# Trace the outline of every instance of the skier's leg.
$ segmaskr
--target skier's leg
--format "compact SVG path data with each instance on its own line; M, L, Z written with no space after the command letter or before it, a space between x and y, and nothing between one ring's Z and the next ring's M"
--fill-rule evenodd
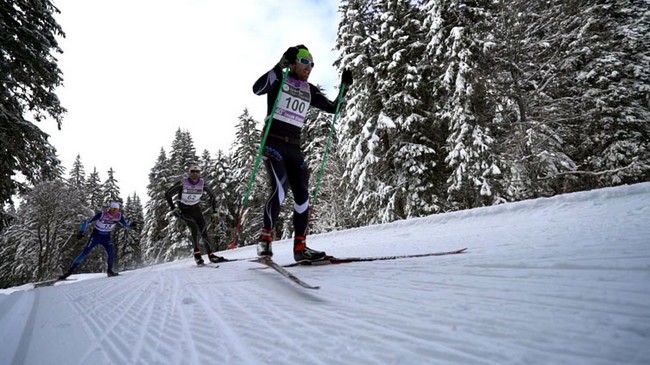
M288 185L287 174L283 156L275 149L270 146L265 147L264 162L267 169L271 189L271 193L265 204L263 213L264 217L263 224L263 228L267 230L272 231L279 216L281 205L284 202Z
M309 191L308 187L309 177L309 172L305 161L298 147L291 150L290 156L291 160L287 162L287 170L290 184L295 201L294 208L293 220L295 232L294 241L294 259L296 262L321 260L326 257L326 252L317 251L307 247L306 241L306 237L308 229L309 211Z
M97 244L98 242L98 238L93 236L91 236L91 237L80 255L74 259L71 267L70 270L73 270L83 262L88 255Z
M302 155L298 148L292 150L287 159L287 171L288 179L294 198L294 205L293 222L296 236L306 236L307 232L309 213L309 171Z
M97 244L97 238L91 235L91 237L85 247L81 254L74 259L72 263L67 272L63 273L59 278L60 280L64 280L73 273L76 268L81 264L92 250Z

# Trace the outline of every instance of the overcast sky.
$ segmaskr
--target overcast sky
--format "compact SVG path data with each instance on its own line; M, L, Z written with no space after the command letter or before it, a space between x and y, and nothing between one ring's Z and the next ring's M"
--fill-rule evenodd
M75 158L79 153L87 175L96 167L103 183L111 166L114 170L124 200L135 192L147 202L146 188L149 173L163 147L168 153L176 130L180 127L192 135L198 155L206 148L213 154L219 149L227 151L234 140L234 128L245 107L259 122L264 118L266 97L253 95L251 88L255 80L274 65L290 45L305 44L313 54L316 65L308 81L325 86L328 97L335 98L340 72L332 65L338 54L334 49L339 19L337 0L240 0L225 7L222 2L210 0L54 0L61 13L55 16L67 36L59 41L64 53L57 55L65 84L56 91L68 112L63 119L62 130L58 131L53 120L38 124L48 134L68 174Z

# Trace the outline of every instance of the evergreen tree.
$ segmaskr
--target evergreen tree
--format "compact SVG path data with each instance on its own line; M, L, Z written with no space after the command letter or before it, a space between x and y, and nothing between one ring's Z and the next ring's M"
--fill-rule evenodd
M135 229L117 229L114 235L121 244L115 247L116 259L115 266L123 270L128 269L132 269L142 266L142 260L141 239L140 234L142 227L137 225ZM144 221L143 212L143 208L139 197L135 193L128 197L122 213L130 222L136 222L140 223Z
M434 116L449 128L445 161L451 171L447 181L448 199L464 209L497 203L503 201L499 190L495 190L494 179L499 177L498 157L492 146L495 142L491 134L490 125L494 119L485 84L483 46L481 39L483 35L482 27L486 20L485 9L472 7L465 5L457 14L446 16L452 25L441 40L431 51L435 64L444 65L437 73L438 85L436 99L444 101L437 103Z
M66 110L61 106L54 89L62 84L61 72L58 66L54 53L62 53L55 36L66 36L52 14L60 12L50 1L40 0L27 2L0 1L0 106L0 214L4 215L4 203L11 203L13 194L26 192L29 186L46 180L59 178L62 174L55 148L49 143L47 134L42 132L30 119L40 122L48 116L56 120L60 129L62 117Z
M237 218L241 224L237 244L242 245L255 243L259 235L262 222L262 208L266 198L266 171L261 160L246 203L245 199L248 191L248 185L253 172L261 141L261 131L255 127L257 123L249 114L246 108L239 117L239 122L236 127L236 137L230 149L231 173L232 179L236 184L233 191L237 206Z
M86 181L86 193L88 196L87 205L94 211L99 211L103 208L104 204L104 199L103 188L101 182L100 176L96 169L97 168L93 168L93 172L89 175Z
M376 119L382 107L381 98L373 96L378 95L378 76L376 72L377 63L375 57L380 52L378 37L379 13L373 8L374 0L350 0L341 2L340 10L342 17L339 27L336 48L341 52L340 65L363 71L363 77L357 77L353 87L347 95L346 113L341 119L341 152L347 162L346 171L343 178L347 187L345 191L347 205L356 221L351 223L355 226L377 223L377 213L380 209L378 200L375 193L376 186L372 176L368 176L367 165L376 164L379 160L374 154L378 138L375 133Z
M198 155L197 157L192 137L188 131L184 131L179 128L176 132L175 137L172 143L169 160L174 170L177 180L181 178L192 164L198 164L199 160Z
M438 187L435 183L436 165L435 153L440 147L433 138L437 135L434 122L430 116L430 86L422 76L427 74L426 67L422 9L410 0L371 1L350 1L348 7L343 7L345 15L339 29L339 41L337 45L342 51L341 63L349 62L365 73L356 80L343 122L342 152L347 156L348 164L345 175L349 189L348 202L360 220L359 224L386 222L440 211Z
M86 188L86 180L84 168L83 164L82 164L80 155L77 155L74 162L68 179L68 183L72 186L78 189L83 192Z
M59 180L37 184L25 197L17 212L18 218L17 222L8 228L0 238L0 283L2 287L17 285L27 282L52 278L62 274L60 268L68 264L67 260L71 253L75 240L74 236L78 229L78 224L88 212L86 207L81 204L82 200L77 189L66 184Z
M161 148L157 161L150 171L149 176L149 183L147 187L147 192L149 199L146 205L144 223L142 230L143 241L142 242L142 251L145 261L149 263L156 263L171 259L166 253L167 248L171 246L171 238L165 235L166 228L169 224L171 220L170 210L165 198L165 191L173 185L173 181L167 178L172 174L170 170L170 164L167 159L165 151Z
M123 203L122 199L120 196L120 190L117 179L114 177L115 173L111 166L107 172L108 176L106 180L102 185L102 190L103 200L102 209L108 209L109 205L113 202L118 202L122 207Z
M561 185L563 192L577 189L581 190L650 180L650 114L647 95L650 88L650 51L647 38L650 26L650 15L647 4L635 1L625 0L611 3L571 1L564 9L564 16L574 16L573 22L567 19L565 33L570 36L568 58L564 61L567 71L567 93L573 97L571 104L579 121L572 128L571 135L564 139L576 149L569 150L576 163L580 179L569 186Z
M237 182L232 179L232 171L228 157L222 150L218 150L215 157L214 164L215 168L214 177L211 181L211 187L215 194L216 204L216 211L219 215L219 221L215 223L214 232L215 242L218 243L220 251L226 248L231 244L237 222L237 210L239 206L238 202L233 195Z

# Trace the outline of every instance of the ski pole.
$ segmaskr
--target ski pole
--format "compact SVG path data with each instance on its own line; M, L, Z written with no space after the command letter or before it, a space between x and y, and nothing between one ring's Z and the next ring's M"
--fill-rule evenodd
M340 111L340 107L342 103L344 93L347 85L342 83L338 98L334 116L331 124L330 131L327 141L324 155L319 172L319 174L316 185L313 198L313 203L315 205L318 194L323 174L324 168L329 152L332 136L335 129L335 124Z
M242 219L245 213L248 203L249 198L263 153L266 142L277 106L279 102L283 87L290 69L286 67L279 87L279 91L274 102L271 112L268 116L268 120L265 128L260 146L256 159L251 177L250 177L247 189L238 218L236 229L234 235L233 241L230 246L231 249L236 247L240 229L241 229Z

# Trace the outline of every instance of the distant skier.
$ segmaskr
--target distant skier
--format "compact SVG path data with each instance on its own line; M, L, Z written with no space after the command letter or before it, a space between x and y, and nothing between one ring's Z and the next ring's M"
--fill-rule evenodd
M114 246L112 240L111 233L118 223L126 228L135 229L138 222L128 222L120 211L120 204L116 202L112 202L106 211L99 212L93 217L83 222L77 235L77 239L83 239L88 228L93 223L93 230L89 240L81 254L74 260L69 270L58 278L64 280L73 273L76 268L82 263L95 246L102 245L105 249L108 255L107 262L107 276L110 277L120 275L113 271L114 253Z
M267 113L266 122L271 124L263 152L264 162L269 173L271 193L263 209L263 226L257 249L258 256L272 256L272 248L273 230L278 218L281 205L290 186L294 199L294 208L293 221L295 233L293 250L295 261L316 261L326 257L326 253L308 248L306 244L309 206L309 171L300 147L301 141L301 133L310 105L332 114L336 112L337 100L331 101L315 86L307 81L314 66L313 57L304 44L288 48L277 65L258 79L253 86L253 92L258 95L267 94ZM349 86L353 84L352 73L347 69L342 72L341 83ZM282 89L279 88L283 77L283 69L288 67L290 71ZM277 98L278 100L274 115L270 115Z
M200 176L201 169L195 165L189 168L189 176L184 178L166 191L165 196L172 212L178 218L182 219L190 229L193 246L194 259L198 265L203 265L202 253L199 246L200 235L203 238L205 247L207 250L209 260L214 263L228 260L224 258L213 253L210 243L210 239L207 233L206 225L200 204L199 204L204 192L209 195L212 212L212 219L215 220L220 217L216 211L216 204L215 197L213 192ZM172 201L175 194L177 197L177 202Z

